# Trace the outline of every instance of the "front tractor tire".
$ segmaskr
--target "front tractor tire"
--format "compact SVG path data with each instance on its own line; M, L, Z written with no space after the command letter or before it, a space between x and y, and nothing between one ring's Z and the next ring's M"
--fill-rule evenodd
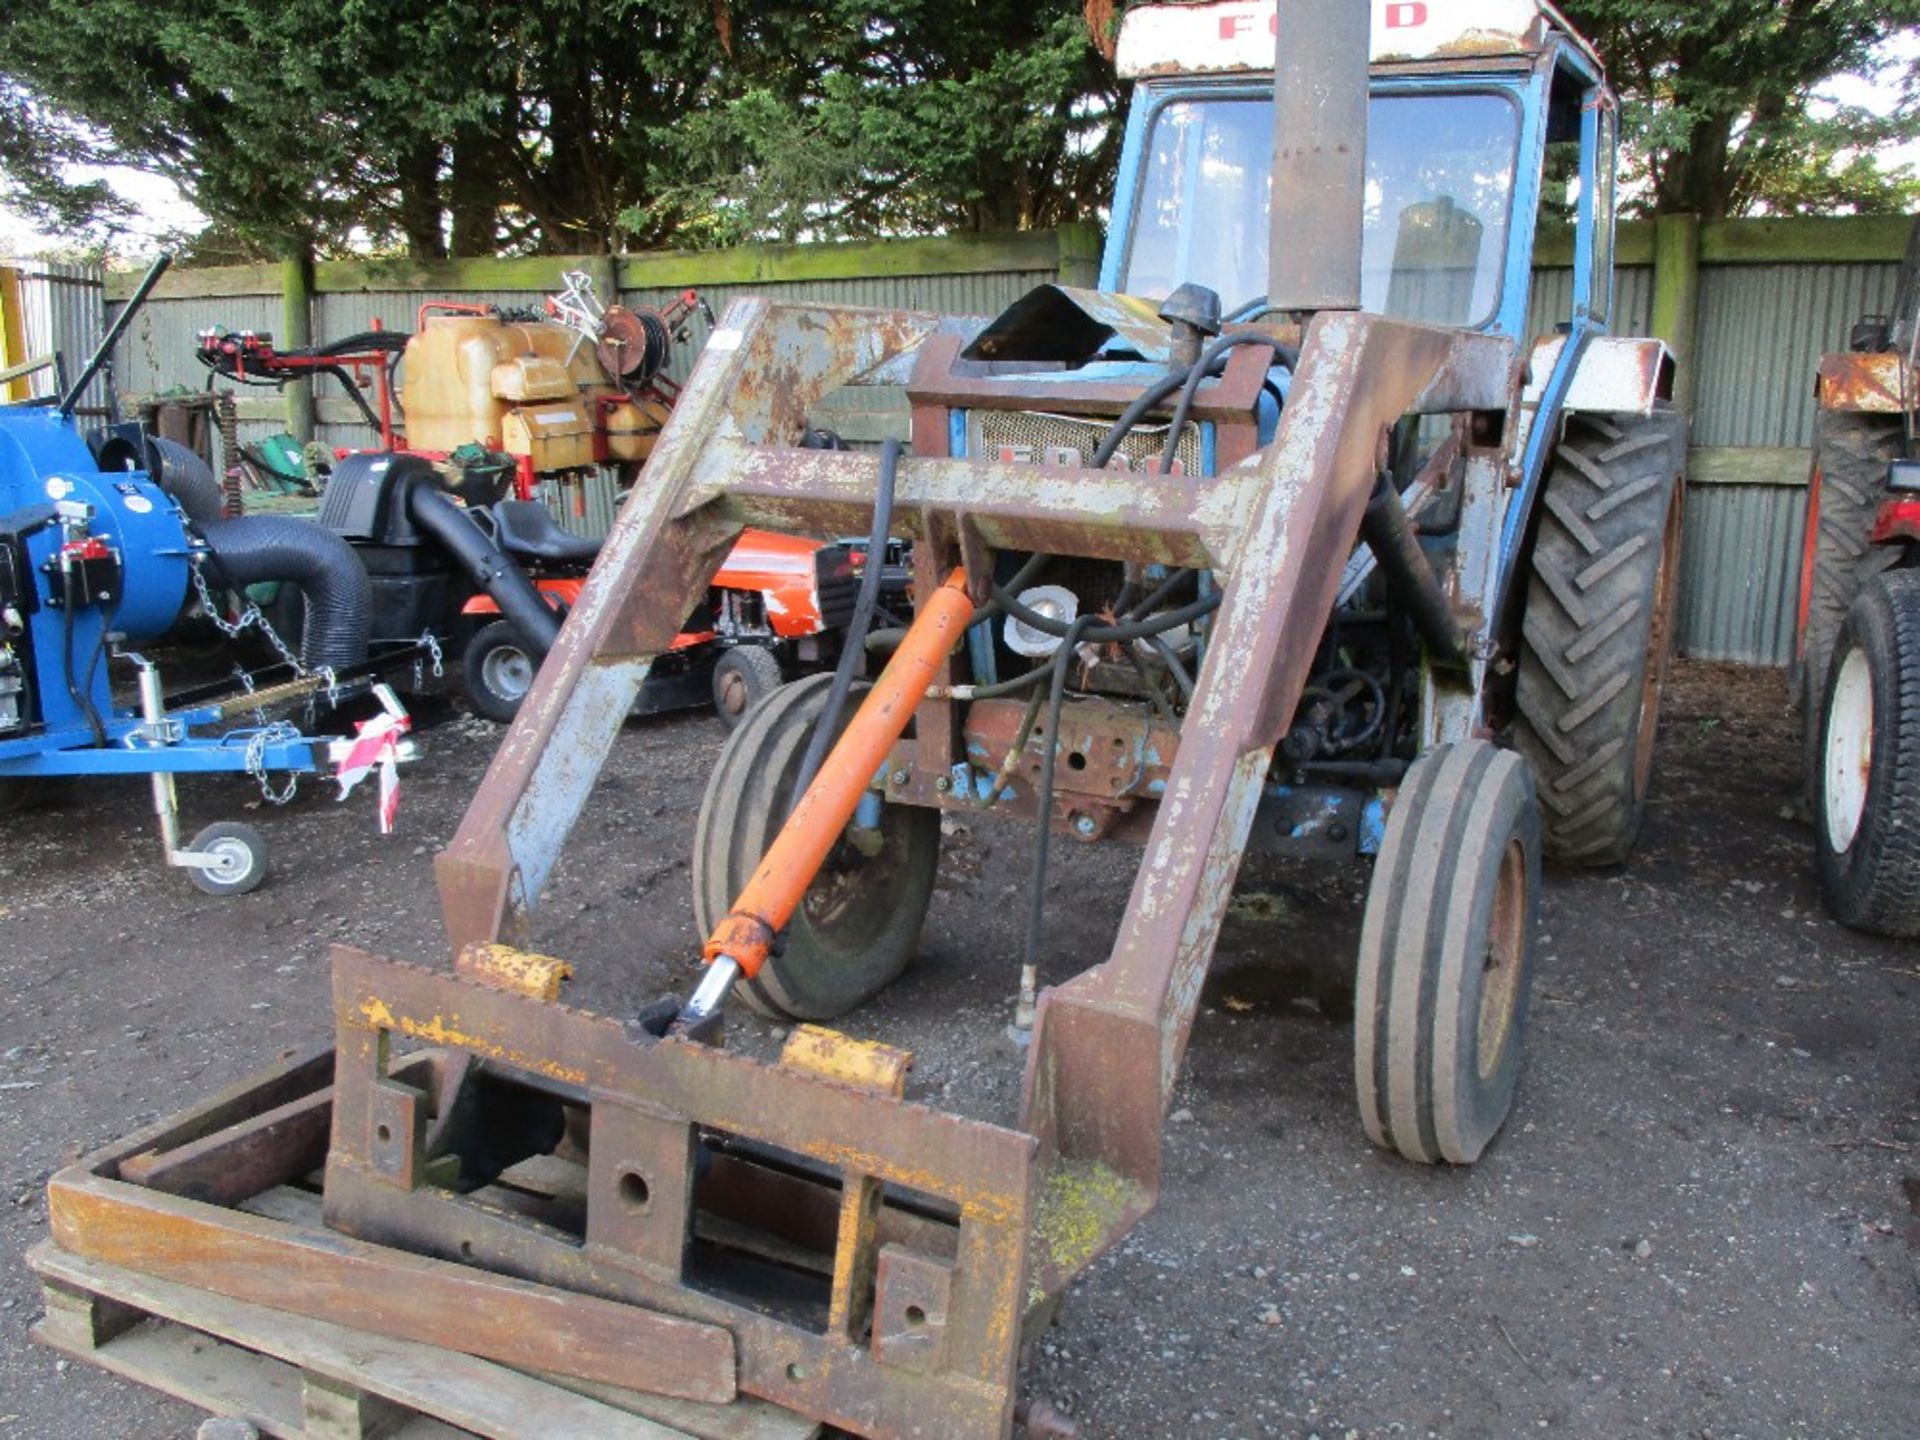
M875 825L858 837L849 832L836 844L757 978L739 980L734 992L757 1013L780 1020L831 1020L856 1008L897 978L913 959L931 899L940 846L939 811L881 801ZM696 826L692 875L696 920L702 934L710 934L758 867L797 799L793 790L809 739L819 721L833 677L822 674L787 684L753 707L729 737L707 785ZM851 721L867 685L856 683L841 713L841 728Z
M1850 928L1901 938L1920 937L1920 570L1899 570L1870 579L1860 590L1833 642L1821 704L1808 720L1818 736L1813 791L1817 870L1832 915Z
M1615 865L1626 858L1642 824L1651 774L1661 692L1670 656L1681 547L1686 428L1682 417L1664 409L1648 417L1572 416L1545 483L1538 528L1531 552L1515 700L1514 745L1533 767L1543 812L1545 854L1558 862L1587 866Z
M1479 1158L1511 1111L1521 1067L1535 954L1541 857L1540 813L1528 764L1517 756L1478 739L1431 749L1411 767L1394 802L1368 894L1361 935L1355 997L1355 1078L1363 1125L1372 1142L1417 1163L1470 1164Z

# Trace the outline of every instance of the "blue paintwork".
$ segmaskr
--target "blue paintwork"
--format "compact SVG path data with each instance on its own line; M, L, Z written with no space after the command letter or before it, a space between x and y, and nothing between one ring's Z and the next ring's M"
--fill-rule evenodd
M0 515L64 500L92 505L89 533L105 541L121 557L121 593L115 606L87 606L73 612L71 644L75 671L82 677L106 626L135 640L160 637L173 626L188 596L193 552L184 519L174 501L141 472L101 472L73 422L50 407L0 406ZM185 731L178 742L156 746L139 739L144 724L136 714L113 709L106 654L99 659L88 694L106 729L107 745L100 746L67 689L67 615L50 604L52 584L40 567L59 555L63 536L57 524L29 536L26 547L39 606L29 618L40 724L26 734L0 740L0 777L174 773L243 773L249 769L248 747L259 731L249 729L195 735L224 718L216 707L198 707L168 716ZM316 772L325 765L323 742L298 736L271 740L254 759L270 771Z

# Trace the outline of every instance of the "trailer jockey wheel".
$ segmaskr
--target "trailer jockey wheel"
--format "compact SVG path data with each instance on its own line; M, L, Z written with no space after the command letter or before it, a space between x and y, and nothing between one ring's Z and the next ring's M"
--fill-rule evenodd
M538 667L512 623L500 618L484 626L473 635L463 655L462 674L464 688L475 711L487 719L503 724L511 723L531 687Z
M783 683L783 674L777 657L770 651L757 645L747 644L728 649L715 663L712 675L712 688L715 711L730 728L737 728L750 710Z
M269 868L266 845L259 833L250 826L236 822L216 822L202 830L192 842L191 851L212 856L215 863L208 868L190 867L188 873L193 884L206 893L217 896L230 896L248 893L257 888L266 877Z
M736 994L762 1015L781 1019L828 1020L854 1009L894 980L912 960L930 901L940 846L940 815L933 809L882 802L871 796L831 853L759 976L736 985ZM832 676L819 674L782 687L755 708L729 737L707 785L696 829L692 877L698 928L709 934L759 865L797 798L792 792L810 735L825 703ZM842 712L842 725L851 721L867 685L856 684Z
M1360 942L1355 1015L1356 1082L1364 1126L1371 1140L1416 1162L1467 1164L1477 1159L1508 1116L1521 1064L1534 957L1541 856L1541 821L1527 762L1484 741L1471 740L1430 750L1411 767L1394 804L1368 895Z
M1920 832L1913 820L1920 812L1920 571L1899 570L1869 580L1858 593L1833 645L1817 722L1819 764L1813 778L1817 865L1823 891L1834 917L1852 928L1898 937L1920 936Z

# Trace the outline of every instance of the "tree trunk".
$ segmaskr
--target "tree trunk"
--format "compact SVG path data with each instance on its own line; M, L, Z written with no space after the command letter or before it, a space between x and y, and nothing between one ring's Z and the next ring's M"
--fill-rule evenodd
M399 224L408 246L409 255L416 259L443 259L447 251L442 225L443 213L439 190L441 155L438 145L423 143L412 148L401 160L399 168Z
M449 207L451 211L451 255L462 258L493 255L497 245L499 209L503 190L500 170L494 159L488 139L479 133L465 133L455 138L449 184Z

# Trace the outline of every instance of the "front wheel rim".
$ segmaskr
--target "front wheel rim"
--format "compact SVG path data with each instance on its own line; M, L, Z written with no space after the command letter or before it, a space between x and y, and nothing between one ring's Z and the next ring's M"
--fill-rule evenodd
M1871 667L1864 651L1856 647L1846 654L1834 679L1828 711L1823 755L1824 821L1829 849L1836 854L1845 854L1856 841L1864 816L1870 779L1875 715Z
M218 840L210 850L215 862L209 869L210 876L219 883L230 885L243 881L251 871L253 858L250 849L239 840L228 837Z

